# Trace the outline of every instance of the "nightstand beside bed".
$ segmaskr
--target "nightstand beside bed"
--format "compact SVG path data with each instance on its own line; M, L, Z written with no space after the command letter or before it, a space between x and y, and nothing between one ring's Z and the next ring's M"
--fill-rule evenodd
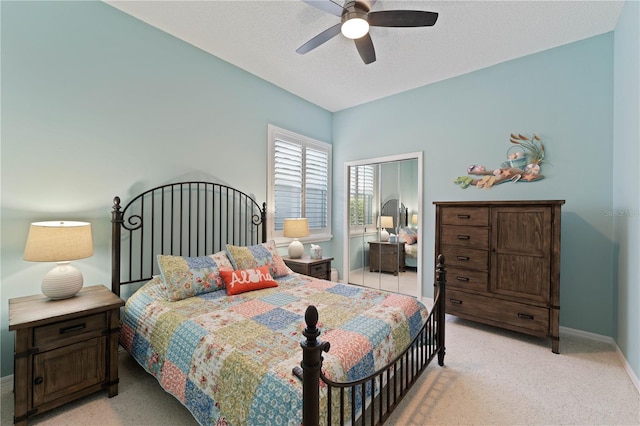
M284 260L288 267L295 272L320 279L331 280L331 262L334 257L324 257L320 259L312 259L308 256L304 256L301 258L293 259L289 257L283 257Z
M14 424L26 425L29 417L49 410L91 393L106 389L110 398L118 394L118 364L119 308L125 304L122 300L102 285L83 287L76 296L61 300L51 300L42 294L9 299L9 331L15 331L14 368Z

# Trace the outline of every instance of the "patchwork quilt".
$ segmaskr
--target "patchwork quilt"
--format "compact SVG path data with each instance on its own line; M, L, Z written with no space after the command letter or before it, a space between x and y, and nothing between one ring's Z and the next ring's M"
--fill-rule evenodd
M297 274L290 274L276 279L279 286L230 296L223 289L176 301L168 301L163 281L157 276L128 299L122 316L120 343L148 372L155 376L161 386L186 406L201 425L234 425L281 424L300 425L302 420L302 386L291 370L301 363L305 309L312 304L318 308L319 316L320 340L331 342L330 352L323 354L323 373L335 381L356 380L371 374L395 358L419 332L428 315L427 308L415 298L361 287L320 280ZM321 415L326 409L326 387L321 387Z

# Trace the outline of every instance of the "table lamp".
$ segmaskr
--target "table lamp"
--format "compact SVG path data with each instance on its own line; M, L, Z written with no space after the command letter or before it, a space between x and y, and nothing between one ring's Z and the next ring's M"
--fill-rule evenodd
M289 257L294 259L301 258L304 252L304 246L298 239L309 235L308 222L307 218L300 218L296 219L292 218L284 220L284 228L283 235L284 237L293 238L288 248Z
M380 240L381 242L385 242L389 241L389 234L386 228L393 228L393 217L391 216L381 216L380 219L380 225L381 229L380 234Z
M93 255L93 249L91 227L90 223L70 221L50 221L46 222L35 222L31 224L24 253L23 259L27 261L46 262L57 262L56 266L44 276L41 287L42 293L51 299L65 299L73 296L83 287L83 277L81 272L70 264L70 261L89 257Z
M417 227L418 221L418 216L417 214L413 214L411 218L411 224L415 227Z

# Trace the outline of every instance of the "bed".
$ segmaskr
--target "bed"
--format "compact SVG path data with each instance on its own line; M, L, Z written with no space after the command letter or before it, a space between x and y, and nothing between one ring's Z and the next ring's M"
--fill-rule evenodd
M404 243L405 258L405 267L417 268L418 248L418 236L417 229L409 226L408 214L409 212L405 205L397 199L393 198L388 200L382 205L381 212L381 216L393 216L395 227L389 231L396 234L399 242Z
M116 196L112 212L112 291L127 300L121 316L120 343L134 359L189 410L200 424L382 424L433 359L444 364L444 295L445 272L442 257L437 267L433 306L430 311L416 298L308 277L288 270L271 241L266 241L266 205L259 206L251 196L229 186L205 182L181 182L156 187L133 197L125 206Z

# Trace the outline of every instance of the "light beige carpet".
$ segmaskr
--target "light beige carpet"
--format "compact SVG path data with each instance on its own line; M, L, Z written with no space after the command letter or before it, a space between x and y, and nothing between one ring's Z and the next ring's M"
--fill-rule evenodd
M552 354L548 340L533 338L450 317L447 322L445 367L430 366L387 423L395 425L640 425L640 396L624 369L614 348L609 344L566 333L561 333L560 354ZM29 423L33 425L196 425L195 420L179 402L161 390L155 379L144 371L126 353L120 352L120 394L111 400L102 392L32 418ZM12 424L13 398L10 383L5 380L2 387L1 412L2 425Z

